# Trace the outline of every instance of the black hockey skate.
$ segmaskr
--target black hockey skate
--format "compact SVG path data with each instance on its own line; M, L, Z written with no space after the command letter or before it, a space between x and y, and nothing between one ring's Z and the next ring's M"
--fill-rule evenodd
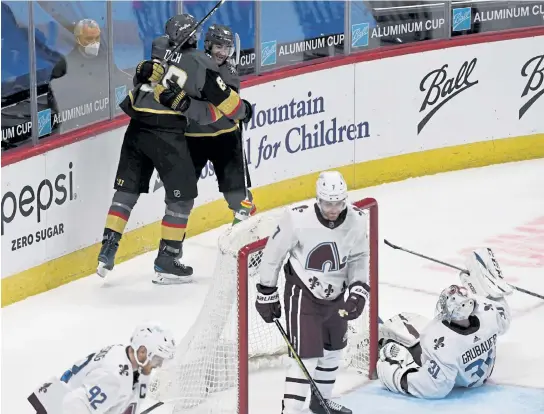
M154 262L155 278L151 281L155 284L167 285L188 283L192 282L193 267L183 265L179 260L181 257L181 248L175 248L169 245L163 240L161 240L158 255Z
M106 229L103 236L102 245L98 258L98 265L96 273L103 278L105 278L108 272L112 270L114 266L115 256L119 246L119 242L121 238L121 234L112 230Z
M324 399L331 414L352 414L351 410L331 400ZM311 401L309 407L310 411L315 414L326 414L324 407L322 407L316 396L312 393Z

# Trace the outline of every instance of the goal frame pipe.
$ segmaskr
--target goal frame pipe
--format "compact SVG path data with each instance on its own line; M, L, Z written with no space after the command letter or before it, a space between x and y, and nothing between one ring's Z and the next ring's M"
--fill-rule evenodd
M238 288L238 414L249 414L249 380L248 315L248 286L249 278L248 259L251 254L264 249L268 240L268 236L249 244L240 249L237 262ZM369 315L369 379L376 379L376 366L378 355L378 322L379 318L378 281L379 240L378 227L378 202L373 198L366 198L353 203L355 207L369 211L369 246L370 250L369 265L369 281L371 292Z

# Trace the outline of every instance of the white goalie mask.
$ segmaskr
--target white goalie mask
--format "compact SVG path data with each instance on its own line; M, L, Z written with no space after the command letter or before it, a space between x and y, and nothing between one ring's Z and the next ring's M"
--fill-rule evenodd
M436 318L447 322L465 320L474 312L476 305L476 300L468 296L468 292L466 288L458 285L452 285L442 291L436 305Z
M347 185L341 173L337 171L326 171L321 173L320 172L316 185L316 198L321 212L325 219L332 221L336 220L340 214L346 207L348 194L347 189Z
M174 357L176 344L170 332L164 329L156 322L147 322L138 326L133 333L130 344L134 351L136 353L141 346L143 346L147 349L146 360L142 362L135 358L138 364L142 367L151 362L153 367L158 367L162 366L163 361L171 359Z

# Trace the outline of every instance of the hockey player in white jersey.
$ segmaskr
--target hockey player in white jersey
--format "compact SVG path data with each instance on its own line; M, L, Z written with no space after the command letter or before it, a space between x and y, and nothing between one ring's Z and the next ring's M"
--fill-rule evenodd
M366 213L348 204L347 186L341 174L335 170L320 173L316 185L317 199L314 205L301 205L285 212L265 247L260 268L260 282L257 286L256 308L266 323L271 323L282 315L277 288L278 275L288 254L288 260L284 266L286 282L283 294L287 329L290 340L321 392L332 414L349 414L353 412L331 400L332 391L336 377L342 350L347 344L347 322L360 316L368 299L367 273L369 252ZM296 361L292 359L286 374L283 402L283 414L301 414L310 385ZM313 394L310 403L310 412L318 414L326 413ZM345 290L349 290L348 300L344 300Z
M137 326L131 338L130 345L111 345L89 355L82 360L77 362L59 378L51 378L27 398L38 414L138 414L140 404L146 395L149 376L154 369L161 367L164 360L170 359L174 357L175 344L171 334L154 321Z
M454 387L476 388L483 385L491 375L496 361L497 338L508 330L511 319L509 307L505 299L513 290L504 280L500 267L491 249L484 248L471 252L466 263L469 274L461 273L460 277L462 286L453 285L443 290L437 303L435 318L429 322L422 316L406 313L399 314L384 323L380 328L380 341L383 341L377 368L379 378L386 388L393 392L428 399L437 399L446 397Z

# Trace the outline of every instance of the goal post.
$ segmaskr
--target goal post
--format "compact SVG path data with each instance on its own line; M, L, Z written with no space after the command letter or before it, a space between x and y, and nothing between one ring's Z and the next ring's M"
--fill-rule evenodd
M268 238L273 232L284 209L254 216L228 229L219 237L217 258L210 288L195 322L178 345L175 358L168 366L158 371L150 386L151 395L157 399L175 401L172 413L249 414L249 389L251 372L284 366L288 357L287 347L275 324L268 324L263 321L255 308L256 286L259 280L259 264ZM356 372L369 378L374 378L378 352L378 204L375 199L367 198L353 203L366 214L369 243L368 283L370 287L370 298L362 315L348 324L348 346L344 349L342 367ZM280 272L277 289L282 293L286 277ZM282 323L285 327L285 313L282 302Z

